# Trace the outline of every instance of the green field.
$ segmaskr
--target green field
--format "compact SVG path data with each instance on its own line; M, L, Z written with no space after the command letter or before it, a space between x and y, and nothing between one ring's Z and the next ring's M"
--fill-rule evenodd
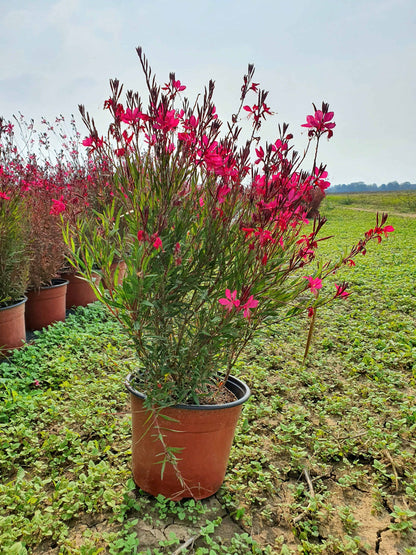
M225 481L214 502L190 502L172 503L152 498L135 489L130 477L130 416L123 380L132 362L130 348L117 326L96 306L80 310L45 333L38 334L35 342L0 365L2 405L0 409L0 553L100 554L243 554L247 553L308 554L416 554L416 325L415 260L416 218L392 214L388 221L396 230L380 245L372 244L367 254L356 260L357 265L335 279L349 281L351 296L319 311L311 351L304 365L303 356L309 321L306 317L269 329L267 336L257 340L238 363L235 373L249 382L253 395L244 408ZM321 209L328 219L325 235L338 234L322 247L328 256L337 256L342 245L352 245L362 232L374 226L376 209L404 214L406 201L393 195L348 195L355 203L344 203L340 195L329 197ZM188 538L195 538L186 548L178 550ZM374 211L352 210L356 207Z
M358 208L373 209L381 211L386 211L409 214L416 214L416 191L392 191L390 192L364 193L334 194L330 195L326 198L325 203L328 208L347 206Z

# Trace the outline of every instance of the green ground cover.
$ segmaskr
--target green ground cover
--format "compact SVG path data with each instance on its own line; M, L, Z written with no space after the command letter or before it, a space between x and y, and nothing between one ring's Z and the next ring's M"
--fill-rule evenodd
M150 497L135 489L130 477L130 423L128 399L122 382L133 362L132 350L116 324L97 306L78 310L66 320L37 335L36 341L0 365L0 553L143 554L173 553L220 554L268 553L293 554L416 554L416 312L415 275L416 218L393 216L387 221L397 229L388 240L358 259L356 267L336 280L349 279L351 297L319 311L311 352L303 365L303 354L308 328L307 317L271 328L266 337L257 340L239 362L235 372L247 381L254 392L244 409L232 452L225 483L217 496L227 514L242 527L239 534L223 534L218 514L212 514L210 502L171 503ZM374 214L335 205L330 197L322 209L328 219L327 234L338 233L322 247L329 253L339 252L338 244L353 244L358 234L374 225ZM178 530L162 537L156 533L176 521L193 529L196 542L182 549ZM144 532L144 525L153 530L157 542L150 545Z
M410 214L416 214L416 191L389 191L387 192L365 193L354 193L329 195L325 201L327 206L343 206L358 207L362 208L380 210Z

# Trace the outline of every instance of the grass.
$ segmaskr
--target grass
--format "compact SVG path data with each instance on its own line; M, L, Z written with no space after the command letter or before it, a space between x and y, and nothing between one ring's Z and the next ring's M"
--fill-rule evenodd
M352 208L362 208L383 211L398 212L406 214L416 214L416 191L390 191L388 192L360 193L337 194L329 195L325 201L327 208L343 206L349 206Z
M307 317L268 330L265 337L257 339L237 366L235 373L247 380L254 394L245 406L234 443L225 482L217 497L226 509L212 511L211 502L174 502L152 498L135 489L130 476L130 416L123 381L133 362L131 348L115 323L97 306L77 310L75 314L36 337L36 341L0 365L1 387L0 430L0 554L49 553L53 554L138 553L152 555L177 552L184 540L172 523L182 522L198 540L180 553L213 554L229 553L330 554L416 553L416 310L414 246L416 242L416 219L393 215L388 222L397 229L387 242L372 247L344 277L350 282L351 297L319 311L313 345L305 365L302 361L308 325ZM322 210L328 218L327 233L338 235L321 246L330 254L338 250L338 244L352 244L357 236L374 224L374 214L326 203ZM238 535L222 533L220 511L224 521L231 518L242 527Z

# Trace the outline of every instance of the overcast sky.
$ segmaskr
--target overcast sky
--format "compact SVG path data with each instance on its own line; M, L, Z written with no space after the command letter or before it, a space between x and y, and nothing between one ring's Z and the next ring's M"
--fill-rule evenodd
M326 163L331 184L361 181L380 184L395 180L416 183L416 0L117 0L0 0L0 114L8 119L19 111L38 122L41 116L51 119L61 113L68 118L81 102L100 123L103 102L109 95L108 79L117 77L130 89L145 92L135 47L142 46L160 83L167 82L170 70L184 83L191 99L212 78L216 83L215 103L221 119L229 118L238 103L242 76L250 61L256 65L256 82L269 91L268 103L277 114L267 130L267 139L277 138L277 122L288 122L299 150L305 142L306 132L300 126L312 111L312 102L328 101L335 114L336 127L333 139L322 143L321 160Z

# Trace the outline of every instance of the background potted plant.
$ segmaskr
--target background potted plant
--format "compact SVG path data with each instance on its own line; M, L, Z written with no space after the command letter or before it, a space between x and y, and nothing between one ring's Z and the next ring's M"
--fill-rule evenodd
M61 224L75 230L82 225L85 234L91 237L98 233L102 233L99 220L93 214L102 207L112 203L110 182L113 174L106 170L106 164L101 162L100 171L93 161L84 161L83 165L78 170L77 174L73 176L71 182L62 192L59 203L55 203L55 213L61 214ZM77 263L71 252L67 252L66 265L59 275L69 281L67 296L67 308L75 306L84 306L97 300L95 290L86 279L79 274ZM121 280L125 271L125 265L120 258L115 257L112 269L113 275L111 282L102 284L106 287L111 287L116 273L117 279ZM78 239L73 234L73 241L72 250L78 250ZM101 275L95 272L94 277L96 284L101 280ZM112 237L108 236L108 242L114 242Z
M295 152L287 124L280 125L278 138L261 146L258 137L263 120L272 113L266 103L267 93L253 82L254 67L250 65L243 80L239 106L221 137L221 125L213 101L213 81L193 105L185 98L177 105L185 88L173 73L162 89L156 83L142 49L137 49L150 97L146 110L138 94L128 91L125 105L121 101L122 87L117 80L111 81L111 95L104 105L113 117L106 137L100 135L84 107L79 107L90 134L84 141L93 160L113 162L112 203L96 213L102 232L91 237L84 223L65 230L65 238L84 277L94 286L98 297L123 325L137 350L137 367L126 383L131 394L133 430L133 475L137 485L146 491L176 499L192 496L200 499L216 492L223 479L234 428L243 401L250 395L246 384L229 374L242 351L255 336L271 324L307 313L313 325L317 310L324 304L348 296L347 283L334 284L332 277L337 270L354 264L353 258L360 253L365 254L368 241L382 238L394 229L385 225L386 215L353 246L334 261L320 262L316 256L325 220L318 216L311 225L306 218L317 190L322 194L329 185L324 165L317 165L318 146L323 135L331 138L335 124L327 103L307 117L308 142L303 154ZM93 282L93 267L98 267L103 278L108 279L115 256L125 260L127 268L123 282L108 291ZM252 126L241 148L238 143L242 113L247 115ZM124 240L109 243L108 237L120 235L121 223L124 227ZM218 456L215 445L222 445L226 454ZM201 421L208 416L218 420L206 424ZM256 95L252 103L247 100L249 94ZM324 280L333 281L324 289ZM301 169L307 162L310 170Z
M24 215L23 201L19 185L16 181L13 169L10 165L10 136L12 132L12 124L0 118L0 355L5 354L11 349L22 345L26 338L24 314L26 298L24 295L27 285L29 267L28 244L28 229L27 220Z
M26 184L25 199L25 209L29 222L30 233L29 250L30 259L29 278L27 293L28 301L26 307L26 329L37 330L47 326L54 322L65 320L66 312L66 295L67 281L59 277L58 273L64 264L66 249L62 236L60 222L53 212L52 200L56 195L53 176L33 160L25 165L24 179Z
M2 155L5 170L21 205L20 225L26 236L26 260L30 267L26 285L28 298L25 312L26 328L31 329L39 329L57 320L65 319L65 299L66 281L57 279L57 273L63 262L66 249L62 236L59 218L54 217L53 201L65 173L59 156L51 157L49 150L51 146L48 132L37 132L33 120L27 121L22 114L14 117L14 125L10 121L3 134ZM47 122L42 122L50 130L54 128ZM15 125L20 131L20 135L14 132Z

